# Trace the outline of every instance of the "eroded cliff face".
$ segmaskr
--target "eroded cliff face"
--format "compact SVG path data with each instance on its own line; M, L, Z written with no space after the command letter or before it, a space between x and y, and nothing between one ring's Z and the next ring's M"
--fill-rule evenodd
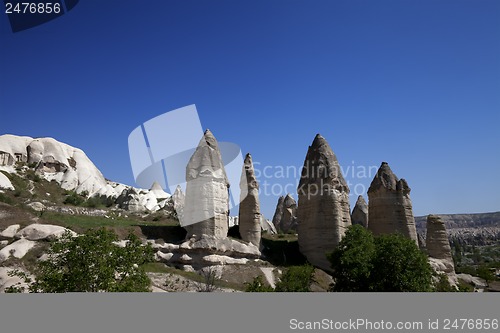
M372 231L375 235L397 233L410 238L418 245L418 241L410 196L410 188L405 179L399 179L392 171L387 163L383 162L380 167L370 186L368 193L369 200L368 205L368 229Z
M239 209L239 231L241 236L244 241L251 243L259 247L261 239L261 217L259 197L259 186L255 175L253 163L251 155L247 154L245 158L242 173L240 184L241 195Z
M341 171L339 164L335 155L326 140L318 133L307 152L298 189L298 206L297 210L298 230L298 239L300 251L308 260L312 264L326 271L331 271L330 264L325 254L333 251L339 243L351 222L349 200L349 189Z
M206 235L221 238L227 237L228 227L229 199L229 192L228 194L229 182L225 170L220 151L216 140L211 132L207 130L190 160L186 168L186 187L184 213L184 223L187 230L187 237Z

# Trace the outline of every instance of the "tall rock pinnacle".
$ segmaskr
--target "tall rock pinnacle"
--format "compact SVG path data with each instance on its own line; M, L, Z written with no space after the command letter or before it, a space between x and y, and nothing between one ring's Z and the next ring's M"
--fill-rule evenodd
M354 208L353 209L351 216L351 221L353 225L356 224L363 226L364 228L368 228L368 206L365 200L362 195L359 195Z
M411 190L405 179L398 179L386 162L382 163L368 190L369 203L369 222L368 227L375 235L397 233L410 238L418 244L415 222L412 210L412 204L409 194Z
M441 260L445 267L445 272L450 273L454 272L454 265L449 242L446 230L445 224L439 216L433 215L428 215L427 220L426 247L429 256L437 259Z
M227 237L228 227L229 199L229 192L228 194L229 182L225 170L220 151L216 140L210 130L206 130L196 150L190 159L186 169L186 186L184 216L184 221L188 232L187 237L194 235L198 236L207 235L223 238Z
M339 164L335 155L326 140L318 133L307 152L298 189L298 206L297 210L298 228L298 239L300 251L308 260L312 264L326 271L331 271L330 263L327 259L326 254L333 251L344 235L347 227L351 225L349 198L349 188L341 172Z
M261 239L261 226L260 222L261 218L259 198L258 190L260 189L255 174L251 155L247 154L245 158L242 173L241 182L240 180L241 198L239 208L239 231L243 240L251 243L259 247Z

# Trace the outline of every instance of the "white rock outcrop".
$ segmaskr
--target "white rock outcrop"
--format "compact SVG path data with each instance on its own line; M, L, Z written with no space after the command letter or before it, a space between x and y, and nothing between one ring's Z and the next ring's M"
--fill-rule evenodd
M90 197L97 196L106 198L112 202L120 198L119 208L127 209L130 207L132 211L140 212L147 211L156 211L164 207L169 196L157 183L153 183L151 189L140 189L130 186L106 180L100 171L82 150L68 145L51 138L39 138L35 139L30 137L10 135L0 135L0 171L16 174L23 176L23 172L16 168L18 162L27 164L20 170L34 170L38 176L49 181L55 180L63 189L75 191L80 194L85 193ZM14 189L8 178L0 172L0 189Z
M16 190L15 189L11 182L7 176L1 172L0 173L0 189L12 190Z
M23 258L29 250L33 248L36 244L36 242L26 239L20 239L16 241L5 247L0 250L0 262L7 260L11 256L18 258Z
M25 288L24 292L28 292L27 288L28 286L20 277L16 276L9 276L10 271L11 272L15 270L13 268L5 267L0 267L0 293L4 293L7 288L14 286L19 287L23 287Z
M5 239L9 239L14 238L15 234L19 231L20 227L20 225L19 224L15 224L9 226L1 232L0 233L0 240Z
M102 174L82 150L75 148L51 138L36 138L15 136L7 134L0 136L0 167L6 167L13 166L18 162L23 162L34 165L38 174L49 181L54 180L60 184L63 189L70 190L74 190L79 193L86 191L90 194L94 194L102 188L106 186L106 181Z
M76 233L66 228L60 226L44 224L32 224L20 230L16 233L15 238L24 238L31 241L49 240L53 240L59 238L68 230L74 238L78 235Z

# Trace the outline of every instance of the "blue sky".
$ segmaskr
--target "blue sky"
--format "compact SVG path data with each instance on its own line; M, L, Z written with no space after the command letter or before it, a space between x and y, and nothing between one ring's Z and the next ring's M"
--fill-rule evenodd
M499 143L500 134L500 2L479 0L309 1L183 1L82 0L72 11L50 22L22 32L12 33L5 15L0 15L0 132L38 137L49 136L83 149L108 179L134 184L128 153L127 139L130 132L145 121L170 110L195 103L204 128L210 128L218 140L236 143L274 176L260 179L283 187L296 182L293 173L282 179L278 167L300 167L316 133L320 133L329 141L350 181L353 204L357 194L368 188L375 167L386 160L395 173L409 182L415 214L500 211ZM271 219L278 198L272 194L261 197L264 213Z

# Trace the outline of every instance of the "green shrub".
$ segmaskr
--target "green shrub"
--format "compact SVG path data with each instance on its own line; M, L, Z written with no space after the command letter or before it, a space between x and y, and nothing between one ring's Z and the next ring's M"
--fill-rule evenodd
M75 206L82 206L85 201L84 197L80 195L73 191L70 191L68 195L65 199L63 203Z
M273 292L274 290L273 288L269 286L264 284L261 274L260 276L255 277L252 282L248 283L245 283L246 287L245 291L248 292Z
M34 271L34 281L21 272L16 271L10 275L18 275L29 285L28 290L32 292L54 293L77 292L144 292L149 291L150 280L140 265L153 260L153 250L148 243L145 247L138 238L132 234L129 235L127 245L122 248L112 243L118 239L113 232L103 229L91 230L78 237L74 237L68 232L60 239L52 243L47 253L49 258L44 261L38 261ZM10 288L11 292L19 291L20 287Z
M304 265L302 266L292 266L287 269L286 270L281 277L279 282L276 285L275 291L280 292L306 292L310 291L310 286L313 281L314 267L310 265Z

